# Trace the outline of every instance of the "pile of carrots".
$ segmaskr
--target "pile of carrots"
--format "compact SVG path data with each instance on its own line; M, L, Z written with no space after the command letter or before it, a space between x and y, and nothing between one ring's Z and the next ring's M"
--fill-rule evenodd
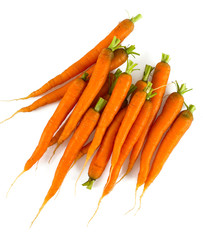
M88 172L88 180L82 184L90 190L93 186L94 182L98 180L106 168L107 164L111 160L109 174L94 215L98 209L102 199L112 190L118 181L120 171L126 159L130 156L126 173L121 177L119 182L131 171L140 154L140 167L135 192L142 186L144 186L141 198L146 190L159 174L164 164L173 150L192 123L195 106L186 104L183 95L192 89L187 89L185 84L180 85L175 80L177 90L166 97L165 92L170 74L169 55L163 54L160 62L154 67L146 64L142 79L138 81L132 80L132 72L137 70L137 64L128 58L137 55L134 45L126 46L121 45L122 41L133 31L135 23L142 17L139 13L136 17L122 21L100 42L91 50L79 60L68 67L65 71L49 81L41 87L19 100L42 96L30 105L22 108L12 115L9 119L19 112L29 112L59 100L58 106L43 130L38 144L30 158L26 162L23 170L11 185L12 186L19 176L33 167L41 158L50 146L56 145L52 157L62 143L71 136L57 167L53 180L41 206L31 225L36 219L41 211L47 203L59 190L68 172L81 157L86 155L86 160L76 182L77 183L87 163L91 159ZM118 67L127 62L125 71L121 71ZM158 115L164 96L167 98L161 111ZM91 140L89 135L94 136Z

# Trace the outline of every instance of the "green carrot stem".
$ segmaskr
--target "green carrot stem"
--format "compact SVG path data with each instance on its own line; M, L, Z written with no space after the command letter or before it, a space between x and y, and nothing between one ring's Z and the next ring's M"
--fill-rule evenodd
M113 51L114 51L119 48L122 47L118 44L122 41L119 39L115 36L114 36L112 41L108 47L110 49Z
M95 111L97 112L101 112L107 103L108 102L104 99L100 97L94 108Z
M125 73L130 74L134 71L136 70L140 70L139 69L135 69L135 66L139 65L138 64L133 62L132 60L127 60L127 64Z
M196 107L195 106L191 104L191 106L190 104L187 108L192 114L196 109Z
M140 14L136 15L136 16L131 18L130 21L132 21L134 23L141 19L143 17L141 16L143 15Z
M151 66L146 64L143 76L142 81L143 81L147 82L150 74L151 72L154 68Z
M187 92L192 90L193 89L189 89L187 88L185 83L181 84L181 86L179 86L178 81L177 83L177 79L175 82L172 82L176 85L177 91L178 93L182 95Z
M87 189L91 190L93 185L95 181L96 180L89 177L88 181L86 181L86 182L82 184L82 186L86 186Z
M88 75L90 75L86 72L85 71L81 77L81 79L85 80L83 81L88 81L89 79Z
M119 76L123 73L122 72L120 69L116 69L118 70L114 73L115 79L112 83L110 87L108 92L109 94L110 95L111 95L116 84Z
M134 55L139 55L140 57L140 54L135 52L134 53L135 47L135 45L130 45L129 47L125 47L124 45L124 49L127 54L128 55L132 55L134 58L135 56Z
M170 56L167 54L162 53L162 57L161 62L168 63L170 60Z
M135 91L137 87L133 84L130 86L130 88L127 94L126 99Z

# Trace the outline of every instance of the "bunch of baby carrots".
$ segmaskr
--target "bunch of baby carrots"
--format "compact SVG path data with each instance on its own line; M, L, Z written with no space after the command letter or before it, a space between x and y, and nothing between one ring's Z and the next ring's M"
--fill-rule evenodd
M15 112L9 119L19 112L29 112L54 102L59 101L57 108L47 123L42 133L38 144L30 157L26 162L22 171L11 185L11 188L18 177L38 163L41 158L50 146L56 145L52 157L59 147L67 138L71 137L57 166L53 180L41 206L31 225L36 219L41 211L47 203L59 190L68 172L81 157L86 155L86 160L77 179L76 184L90 159L91 161L88 171L88 180L82 185L91 190L95 181L99 179L105 170L108 162L111 160L108 178L98 203L98 207L90 220L94 217L104 196L110 193L118 181L120 171L126 159L130 156L127 172L120 178L119 182L131 171L136 161L140 155L140 167L135 192L136 194L139 187L144 186L140 199L146 190L159 174L164 164L180 140L191 125L195 106L186 104L183 95L190 90L184 85L174 81L177 90L168 95L161 112L159 111L162 104L170 73L169 55L163 54L160 62L154 67L146 64L141 80L135 81L132 77L132 72L137 70L137 64L128 57L138 55L135 51L135 45L125 46L121 45L122 41L133 31L135 23L142 17L139 13L137 16L121 21L109 34L84 56L60 74L46 83L40 88L34 91L25 97L13 100L22 100L42 96L30 105L22 108ZM121 71L119 67L126 63L125 71ZM93 134L92 140L89 136Z

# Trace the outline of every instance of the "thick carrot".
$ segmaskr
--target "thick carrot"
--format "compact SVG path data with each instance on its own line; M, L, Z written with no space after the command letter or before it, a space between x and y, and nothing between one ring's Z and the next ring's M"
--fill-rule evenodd
M42 86L42 87L35 91L30 94L26 97L22 99L27 99L31 97L35 97L40 95L46 92L52 88L69 80L84 71L89 67L96 62L99 55L102 50L103 49L108 47L112 40L114 36L115 36L122 41L133 31L134 27L134 23L141 18L141 14L138 14L137 16L130 19L126 19L122 21L111 31L109 35L100 42L91 50L79 60L73 64L63 72L55 77Z
M169 59L169 55L163 54L162 55L162 60L156 65L152 79L153 88L158 90L154 91L158 94L151 99L153 106L153 108L149 120L143 132L139 138L133 149L130 157L129 164L127 170L125 174L126 175L131 171L133 167L135 162L137 159L142 148L149 129L154 120L161 105L164 93L165 93L166 84L167 84L170 72L170 66L168 63Z
M84 187L85 185L88 189L92 189L93 184L102 174L105 169L108 162L110 158L113 148L114 141L119 128L124 116L126 112L127 107L124 108L118 112L113 121L107 130L101 143L101 145L98 150L96 154L92 160L90 165L89 167L88 174L89 178L88 181L83 184Z
M170 94L165 103L163 109L161 113L153 124L149 131L148 136L141 155L140 164L140 170L138 176L137 185L136 189L138 189L146 180L150 167L150 163L153 155L162 137L166 131L171 125L181 110L184 102L183 94L191 89L187 89L185 84L182 84L180 88L178 84L176 81L177 88L177 92L174 92Z
M75 128L83 115L90 106L92 102L97 95L104 84L110 69L111 62L113 57L113 52L111 49L118 45L119 41L116 41L119 39L114 39L110 45L109 48L106 48L102 50L99 56L92 75L86 88L85 89L78 102L70 116L68 121L57 143L57 147L67 139Z
M131 100L130 101L129 105L128 105L126 113L122 122L115 140L111 162L111 169L113 169L117 162L120 154L121 149L124 143L129 132L137 117L145 101L148 97L149 93L151 95L152 88L151 90L152 83L148 82L147 87L143 90L136 91Z
M61 159L58 165L50 188L38 213L35 218L32 222L31 226L43 208L46 204L56 193L59 189L64 179L72 164L76 158L80 150L89 137L96 125L99 119L100 115L100 111L104 108L106 104L106 100L100 98L94 109L93 108L89 108L87 112L85 114L76 130L71 138Z
M114 188L122 166L134 145L138 139L148 120L151 112L152 110L152 104L150 100L150 98L154 96L152 95L148 95L148 99L146 99L138 116L132 126L125 141L123 145L120 153L119 158L112 171L110 171L106 184L105 184L101 198L99 200L97 208L94 214L90 220L90 222L95 215L99 207L102 200L106 195L110 193L110 191Z
M126 71L119 76L116 82L116 83L106 107L103 112L100 119L91 145L88 151L86 161L90 159L94 152L100 144L104 135L106 130L119 110L126 97L129 90L132 82L132 78L131 73L134 69L134 67L138 64L135 64L131 61L129 59L127 66Z
M142 199L142 197L147 188L148 188L158 175L163 167L164 164L170 155L185 133L188 130L192 123L193 119L193 113L195 109L195 105L189 105L189 107L187 107L187 110L182 110L184 111L180 112L178 116L173 123L164 137L158 149L149 173L145 182L143 192L141 196Z

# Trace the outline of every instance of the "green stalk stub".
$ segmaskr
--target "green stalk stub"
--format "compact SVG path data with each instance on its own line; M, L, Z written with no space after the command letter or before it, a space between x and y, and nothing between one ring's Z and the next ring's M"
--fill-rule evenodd
M176 85L177 91L178 93L182 95L187 92L193 90L191 89L187 89L186 84L184 83L180 85L182 86L179 86L178 81L177 83L177 79L175 82L172 82Z
M134 23L141 19L143 17L141 16L143 15L140 14L136 15L136 16L131 18L130 21Z
M150 74L154 68L151 66L146 64L143 76L142 81L143 81L147 82Z
M170 56L167 54L162 53L162 57L161 62L168 63L170 60Z
M116 84L119 76L123 73L122 72L120 69L116 69L118 70L113 74L115 75L115 79L112 83L109 89L109 93L108 91L109 95L111 95Z
M119 48L120 48L122 47L118 44L122 41L119 39L115 36L114 36L112 41L108 47L110 49L113 51L114 51Z
M146 100L149 100L157 94L155 91L153 94L153 90L154 91L152 87L152 83L151 82L147 82L147 85L144 89L144 90L146 93Z
M190 104L189 106L184 102L185 107L186 105L187 110L189 110L192 114L196 109L196 107L194 105Z
M135 69L135 66L139 65L138 64L133 62L132 60L127 60L127 64L125 73L130 74L134 71L137 70L141 70L139 69Z
M107 102L106 100L100 97L94 108L95 111L98 112L102 111L105 106L106 106Z
M133 55L136 55L140 56L140 54L135 52L134 53L135 47L135 45L131 45L128 47L124 46L124 49L127 54L128 55L132 55L134 58L135 56Z
M89 178L87 182L86 180L86 182L82 184L82 186L86 186L87 189L91 190L93 185L95 181L95 179Z
M88 75L90 74L87 73L85 71L81 77L81 79L85 80L83 81L88 81L89 79Z
M135 91L137 87L133 84L130 86L130 88L127 94L126 99L133 93L135 92L133 91Z

